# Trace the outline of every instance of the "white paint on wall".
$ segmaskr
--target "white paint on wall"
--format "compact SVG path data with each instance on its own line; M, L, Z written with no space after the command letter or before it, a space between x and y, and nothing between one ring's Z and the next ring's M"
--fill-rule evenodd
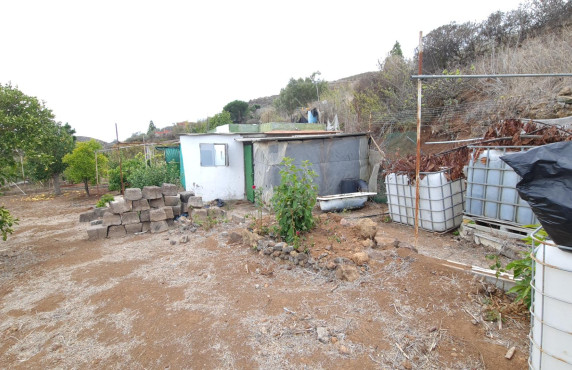
M186 190L195 192L195 195L200 196L207 202L218 198L226 200L240 200L245 199L245 185L243 144L234 140L242 136L237 134L205 134L201 135L180 136L181 150L185 175L185 180ZM217 166L205 167L201 166L200 155L200 143L217 144L226 144L228 148L228 166Z

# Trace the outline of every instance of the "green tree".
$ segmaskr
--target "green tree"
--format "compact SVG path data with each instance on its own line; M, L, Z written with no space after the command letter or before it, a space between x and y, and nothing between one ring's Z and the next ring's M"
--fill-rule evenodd
M403 57L403 55L401 47L399 42L397 41L396 41L390 53L391 56L396 56Z
M223 111L229 112L231 116L232 122L237 123L243 123L246 118L246 116L249 107L247 102L237 100L231 102L224 106Z
M316 78L320 73L315 71L310 77L295 79L291 78L286 87L281 89L279 97L274 102L276 108L290 115L298 108L306 106L310 102L318 100L321 92L325 92L327 89L327 82Z
M75 138L73 135L75 132L67 122L64 126L60 123L54 123L45 130L45 139L42 144L41 148L36 148L30 151L27 157L28 166L33 177L38 180L45 180L52 178L54 182L54 191L57 196L61 194L60 184L59 180L66 167L63 161L65 155L72 152L75 146Z
M220 113L216 114L212 117L207 118L208 126L208 130L211 130L219 126L232 123L231 115L230 112L224 110Z
M45 107L44 104L34 97L28 96L10 84L0 85L0 167L10 166L15 163L15 159L16 149L25 152L32 150L36 151L42 148L44 140L49 133L50 128L54 123L54 116L51 110ZM0 178L0 183L5 180Z
M148 127L147 134L149 137L153 137L155 135L156 127L152 120L151 120Z
M78 183L83 181L86 193L89 197L89 183L94 183L96 180L95 155L96 151L102 148L101 144L92 139L91 141L78 143L72 153L70 153L64 156L63 161L68 166L64 173L67 178ZM107 166L107 157L100 153L97 153L98 166L98 170L100 173L104 173Z

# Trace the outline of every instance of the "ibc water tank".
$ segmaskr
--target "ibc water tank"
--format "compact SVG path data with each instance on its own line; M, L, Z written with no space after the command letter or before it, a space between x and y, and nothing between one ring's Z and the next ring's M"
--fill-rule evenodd
M572 253L558 249L554 246L546 245L549 243L543 243L535 249L535 271L533 283L533 301L531 307L532 318L531 323L531 338L530 363L532 369L572 369Z
M502 171L501 169L504 163L500 158L503 153L498 150L488 150L482 155L486 154L488 158L486 180L485 193L484 216L491 218L498 219L499 217L499 211L501 195L501 190L500 186L502 179Z

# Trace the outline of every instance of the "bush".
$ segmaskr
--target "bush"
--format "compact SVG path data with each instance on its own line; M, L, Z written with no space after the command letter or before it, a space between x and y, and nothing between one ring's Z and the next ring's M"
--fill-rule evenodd
M7 235L13 233L12 225L18 224L18 219L13 217L9 212L9 211L2 206L0 206L0 233L2 236L2 238L5 242L7 238Z
M114 200L114 196L110 194L104 194L99 200L96 204L96 208L101 208L106 207L108 203Z
M178 166L173 163L168 164L164 164L153 166L136 168L129 177L129 182L131 187L142 188L145 186L160 186L164 183L178 184L180 182Z
M275 187L272 202L278 223L279 232L286 242L291 243L299 238L300 232L309 231L314 227L314 222L312 210L316 202L317 191L317 187L312 180L318 176L311 168L311 163L303 160L301 168L297 168L293 163L293 158L285 157L281 163L282 169L280 172L281 178L281 182L279 186Z

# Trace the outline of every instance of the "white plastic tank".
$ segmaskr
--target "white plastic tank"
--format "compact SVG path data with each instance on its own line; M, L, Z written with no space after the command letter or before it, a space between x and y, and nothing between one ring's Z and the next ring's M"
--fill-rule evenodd
M502 182L503 186L501 192L500 219L508 221L513 221L514 216L516 209L516 204L518 204L520 198L516 189L516 185L519 181L519 177L509 166L508 170L503 171L503 180Z
M419 222L420 227L427 230L441 232L453 229L462 223L464 200L464 184L463 180L448 181L444 171L439 172L424 173L420 183ZM407 175L391 173L386 176L385 181L390 215L393 221L410 225L415 225L415 196L416 188Z
M482 154L477 158L471 157L467 173L468 184L467 193L467 201L466 210L468 214L477 215L483 215L484 184L486 179L486 157L484 157L485 164L483 161L483 155Z
M530 368L535 369L551 369L572 369L572 252L562 250L546 242L535 248L535 271L533 283L533 301L531 305L531 331Z
M499 158L507 153L505 147L473 147L473 154L479 150L483 150L477 158L472 157L467 168L467 181L466 214L477 217L486 217L516 223L520 225L538 224L538 222L528 203L521 198L516 189L516 184L520 181L520 177L507 165ZM521 147L525 151L528 147Z
M502 168L503 163L500 158L503 154L500 150L488 150L482 154L488 156L488 169L486 179L487 185L485 191L485 205L484 216L498 219L501 193L500 188L503 173Z

